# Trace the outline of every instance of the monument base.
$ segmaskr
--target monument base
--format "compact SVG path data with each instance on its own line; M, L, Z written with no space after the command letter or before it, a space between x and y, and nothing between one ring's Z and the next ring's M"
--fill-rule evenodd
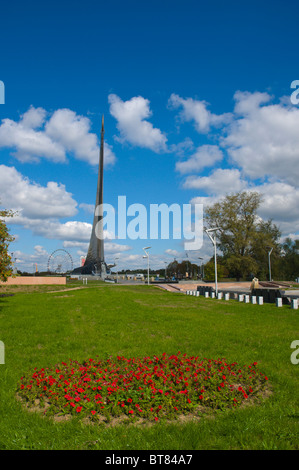
M86 275L94 277L94 279L98 279L105 280L105 279L109 273L108 270L107 266L105 262L101 262L99 266L96 265L98 264L93 264L93 263L76 268L71 272L71 276L74 275L80 275L78 276Z

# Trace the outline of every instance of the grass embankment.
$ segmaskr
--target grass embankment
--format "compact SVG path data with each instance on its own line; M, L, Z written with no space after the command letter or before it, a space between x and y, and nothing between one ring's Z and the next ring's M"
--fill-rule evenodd
M164 450L221 449L298 449L298 416L299 365L291 364L291 342L298 339L299 313L286 306L278 308L274 305L254 305L168 293L154 287L95 284L81 289L47 293L41 288L6 289L6 295L13 292L13 296L0 298L0 340L5 344L5 364L0 366L0 449L135 449ZM37 412L28 412L15 397L21 376L35 369L48 368L69 360L81 362L96 357L102 358L121 356L129 358L177 354L179 350L187 355L214 360L224 358L228 364L236 362L241 366L257 362L259 368L268 378L272 393L258 405L244 406L214 413L197 420L175 421L159 421L150 426L129 426L123 423L116 426L85 424L76 415L73 419L56 421ZM51 286L51 291L61 290Z

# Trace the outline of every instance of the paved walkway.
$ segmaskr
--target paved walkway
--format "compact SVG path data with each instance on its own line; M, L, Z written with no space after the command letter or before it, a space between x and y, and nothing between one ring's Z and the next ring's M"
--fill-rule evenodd
M195 282L185 282L177 284L156 284L160 287L172 292L180 292L184 293L188 290L197 290L197 286L215 287L215 283L207 283L199 282L193 281ZM231 291L249 291L250 289L251 282L226 282L224 283L218 283L218 291L224 290Z
M170 292L177 292L184 293L188 290L197 290L197 286L202 286L209 287L207 286L215 287L215 283L209 283L195 282L185 282L177 284L157 284L158 286L167 290ZM225 291L238 293L239 292L246 293L250 294L250 290L251 282L227 282L223 283L218 283L218 291ZM284 296L291 298L299 298L299 290L285 290L282 288L280 290Z

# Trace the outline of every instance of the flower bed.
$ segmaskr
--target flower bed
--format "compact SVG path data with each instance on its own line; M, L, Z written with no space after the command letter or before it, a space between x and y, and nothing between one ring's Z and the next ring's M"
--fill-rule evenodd
M94 420L105 419L109 421L112 417L126 416L133 418L135 417L155 421L162 417L173 419L182 414L199 414L202 410L215 409L224 409L236 407L253 398L257 398L266 388L268 378L258 370L257 363L241 366L236 363L229 364L224 360L200 359L194 356L189 357L179 352L178 354L139 358L127 358L120 356L103 360L90 358L82 363L75 361L63 362L55 367L36 370L23 376L17 390L18 396L30 406L38 406L45 414L82 416Z

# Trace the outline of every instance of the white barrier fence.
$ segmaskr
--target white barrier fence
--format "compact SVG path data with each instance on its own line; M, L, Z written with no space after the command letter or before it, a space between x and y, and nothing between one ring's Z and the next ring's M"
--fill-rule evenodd
M212 292L206 291L203 294L205 298L212 298L212 299L216 298L219 300L224 299L222 300L228 301L232 297L236 299L240 302L260 305L264 305L264 300L262 296L253 296L246 294L234 293L222 292L218 292L216 297L215 292L211 291ZM190 295L199 297L201 295L199 291L191 290L187 290L185 295ZM291 309L298 310L298 299L291 299ZM277 307L283 307L283 299L279 297L275 298L275 303Z

